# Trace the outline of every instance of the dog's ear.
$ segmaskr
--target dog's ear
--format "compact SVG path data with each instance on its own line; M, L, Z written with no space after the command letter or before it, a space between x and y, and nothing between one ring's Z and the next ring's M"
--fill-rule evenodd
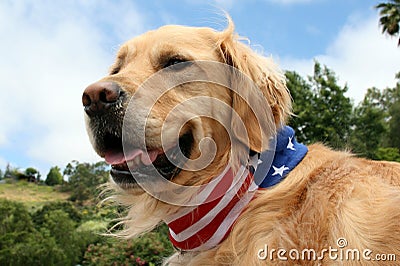
M279 128L284 124L291 113L291 99L290 94L287 88L284 75L270 58L263 57L255 52L247 45L241 42L239 37L234 32L234 26L232 20L228 17L229 22L227 29L219 33L219 40L218 45L223 61L231 66L253 82L244 82L242 77L235 80L232 84L232 108L239 116L232 116L231 128L233 133L238 140L248 145L251 150L259 152L268 148L269 137L275 133L275 129ZM243 124L246 129L248 138L243 134ZM267 112L271 113L265 117L263 112Z

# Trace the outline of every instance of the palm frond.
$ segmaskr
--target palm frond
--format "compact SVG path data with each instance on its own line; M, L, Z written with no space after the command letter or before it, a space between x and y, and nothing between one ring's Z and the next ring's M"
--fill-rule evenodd
M379 10L379 13L380 17L379 22L382 28L382 33L385 33L391 36L395 36L399 35L400 31L400 0L389 0L389 1L381 3L380 3L374 7ZM400 38L399 41L398 45L400 46Z

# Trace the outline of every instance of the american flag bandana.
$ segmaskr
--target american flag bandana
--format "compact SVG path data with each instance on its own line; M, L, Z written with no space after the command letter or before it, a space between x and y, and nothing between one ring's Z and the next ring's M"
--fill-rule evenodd
M210 249L216 246L224 240L229 233L234 223L255 195L257 190L262 189L266 189L277 184L285 178L288 174L304 157L308 150L306 146L297 142L294 135L294 130L288 126L284 126L279 131L273 142L276 146L271 150L260 153L251 154L247 165L242 165L235 175L229 165L216 179L200 191L198 196L202 198L204 203L197 206L193 206L183 207L176 213L164 220L169 228L169 237L171 242L178 250L185 251L202 251Z

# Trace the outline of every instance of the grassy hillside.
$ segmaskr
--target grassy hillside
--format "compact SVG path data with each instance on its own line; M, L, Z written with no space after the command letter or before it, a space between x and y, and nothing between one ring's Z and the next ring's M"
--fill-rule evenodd
M33 183L29 183L25 181L21 181L13 183L0 184L0 198L2 198L14 201L20 202L29 207L35 208L49 202L66 200L70 195L67 193L62 193L57 191L52 187L44 185L37 185Z
M24 181L6 184L0 183L0 265L83 265L87 266L110 265L147 265L152 266L161 264L163 258L170 256L174 250L168 238L168 228L163 225L139 238L128 240L102 236L101 234L108 233L107 228L111 228L125 212L124 208L111 204L104 204L100 207L92 201L97 195L89 195L90 200L77 202L66 200L72 195L74 190L80 190L79 183L74 184L70 193L60 193L52 187L44 185L38 185ZM85 182L80 179L81 183Z

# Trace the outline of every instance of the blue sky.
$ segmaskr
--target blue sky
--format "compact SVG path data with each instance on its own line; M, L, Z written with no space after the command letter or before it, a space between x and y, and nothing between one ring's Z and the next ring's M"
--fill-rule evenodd
M93 1L9 1L0 1L0 59L1 100L0 111L0 170L8 163L22 168L37 167L44 177L51 166L58 165L62 168L72 160L95 162L100 159L92 150L85 132L81 102L81 94L85 87L105 75L112 62L119 45L125 41L146 31L167 24L180 24L194 26L206 26L221 30L226 26L222 10L226 10L234 20L237 33L249 38L254 49L274 58L283 69L296 71L304 76L312 73L313 60L318 60L335 71L341 84L349 84L348 96L356 102L360 101L368 87L375 86L382 89L395 84L394 74L400 70L400 48L396 48L397 40L381 35L376 11L372 8L379 1L353 0L256 0L243 1L223 0L203 1L199 0L167 1Z

